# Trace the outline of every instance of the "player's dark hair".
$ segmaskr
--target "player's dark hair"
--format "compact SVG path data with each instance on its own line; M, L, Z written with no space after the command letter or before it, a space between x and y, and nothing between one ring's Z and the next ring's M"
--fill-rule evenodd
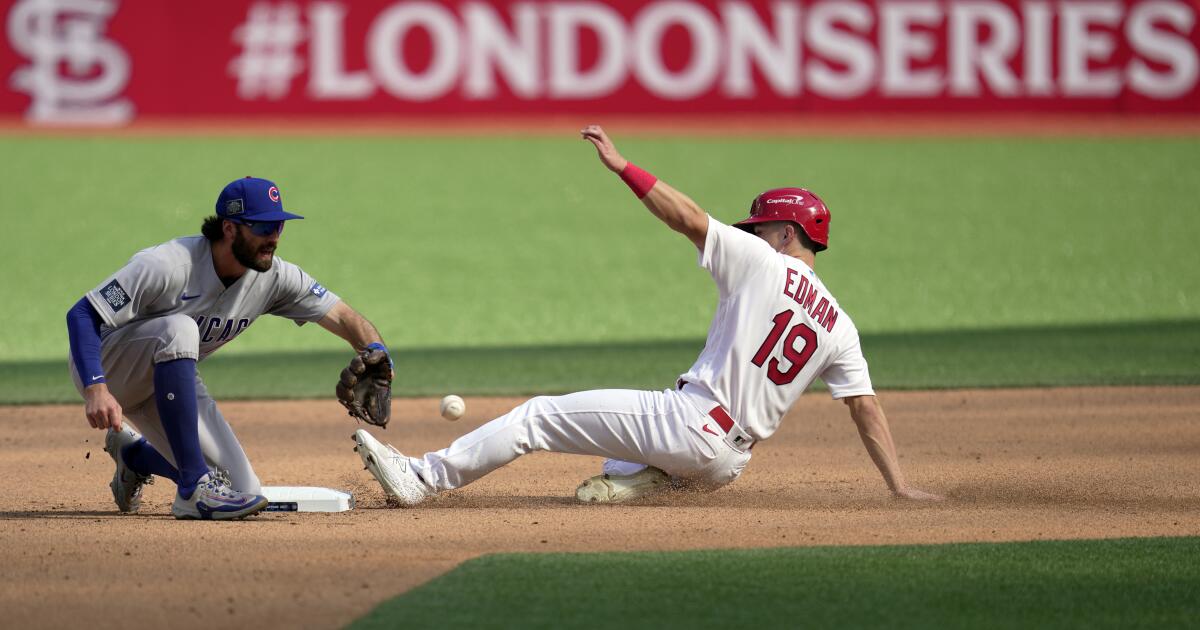
M801 246L815 254L823 249L822 247L816 244L813 240L809 238L807 234L801 226L797 223L790 221L787 223L791 224L794 228Z
M217 242L224 238L222 224L224 219L216 215L211 215L204 220L201 230L203 234L209 242Z

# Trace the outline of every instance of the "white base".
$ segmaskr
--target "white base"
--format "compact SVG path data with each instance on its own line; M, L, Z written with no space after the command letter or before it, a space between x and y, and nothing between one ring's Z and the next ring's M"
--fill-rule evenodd
M333 512L340 512L354 509L354 497L349 493L333 489L320 487L264 486L262 490L262 495L267 497L269 504L265 511Z

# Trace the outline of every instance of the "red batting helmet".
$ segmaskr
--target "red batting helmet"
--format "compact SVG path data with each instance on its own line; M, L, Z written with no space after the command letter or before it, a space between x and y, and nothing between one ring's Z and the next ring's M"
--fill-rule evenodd
M827 249L830 218L830 212L822 200L810 191L800 188L778 188L763 192L754 199L750 207L750 216L733 225L747 231L752 231L751 224L774 221L791 221L797 223L816 245L816 252Z

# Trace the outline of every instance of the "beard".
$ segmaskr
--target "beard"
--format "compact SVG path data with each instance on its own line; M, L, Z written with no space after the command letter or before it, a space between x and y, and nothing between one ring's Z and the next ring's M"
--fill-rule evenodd
M260 272L265 272L272 269L274 246L265 244L261 246L252 245L243 235L239 229L235 234L232 246L232 252L236 260L245 267Z

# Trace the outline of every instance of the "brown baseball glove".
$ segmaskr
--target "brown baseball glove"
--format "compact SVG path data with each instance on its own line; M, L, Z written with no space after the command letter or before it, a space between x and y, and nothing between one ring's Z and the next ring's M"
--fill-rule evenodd
M341 373L339 382L336 387L336 395L340 403L347 408L349 415L373 425L385 428L390 418L391 396L391 386L393 374L391 361L385 348L380 344L372 344L354 357L349 364Z

